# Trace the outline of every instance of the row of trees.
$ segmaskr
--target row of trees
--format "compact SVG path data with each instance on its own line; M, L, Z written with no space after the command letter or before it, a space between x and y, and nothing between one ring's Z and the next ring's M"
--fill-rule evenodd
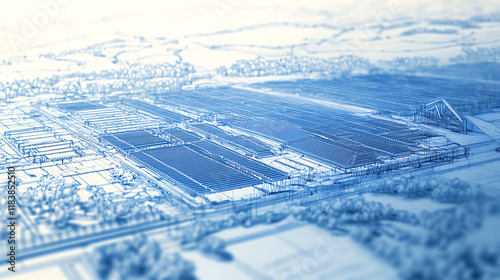
M374 66L366 59L350 55L346 55L335 58L322 59L311 57L298 57L294 56L275 59L270 59L258 58L250 60L239 60L228 68L223 66L216 69L217 73L224 76L255 77L260 76L277 75L306 74L319 73L328 76L338 74L343 74L355 72L367 72Z
M0 82L0 93L5 93L5 98L10 97L14 97L20 95L29 95L50 94L58 92L55 86L60 80L60 77L56 76L53 76L48 78L38 78L31 80L26 79L16 80L9 82L4 83ZM0 99L3 97L0 95Z
M385 220L402 222L412 224L419 224L419 220L417 216L405 210L396 210L389 205L384 205L379 202L369 201L360 195L352 198L342 198L327 202L322 203L321 206L314 206L303 208L295 208L293 214L296 219L310 222L326 228L333 229L341 227L359 224L375 224Z
M117 70L109 70L105 69L99 72L85 73L78 72L64 75L55 75L48 78L29 80L30 79L15 80L9 83L0 83L0 91L4 96L0 95L0 99L7 98L12 98L18 96L29 96L60 93L69 93L78 95L93 94L105 94L117 91L132 92L144 92L171 91L180 90L184 85L189 85L195 80L208 77L211 74L201 74L197 75L194 66L189 64L183 63L170 64L166 63L153 65L135 63L131 64L124 64L124 67ZM80 80L88 80L84 84ZM66 81L65 83L59 82Z
M470 63L491 62L500 62L500 47L490 47L492 48L484 47L478 47L475 49L468 47L464 47L462 50L462 54L460 54L455 57L450 58L450 62L455 64L462 63Z
M225 229L241 226L249 227L260 224L269 224L278 222L289 216L289 212L267 212L263 214L257 215L252 214L250 211L242 211L229 215L229 216L219 220L198 220L186 227L182 228L177 231L171 232L172 236L180 240L181 244L185 244L188 245L199 242L210 235Z
M378 70L380 72L389 73L393 73L413 71L422 71L439 65L439 58L433 57L432 56L422 57L417 56L415 57L398 57L391 60L379 60L377 64Z
M441 210L432 213L424 212L419 216L420 224L425 230L411 230L394 227L387 231L387 226L363 226L355 228L351 233L352 237L374 253L392 264L398 269L400 276L404 279L494 279L500 278L500 238L493 238L493 242L485 242L468 238L468 235L481 230L483 222L488 218L498 219L500 215L500 199L470 202L451 209ZM488 234L496 235L495 231ZM484 236L490 239L494 236Z
M197 74L194 66L187 63L178 62L174 64L164 63L152 65L148 64L134 63L129 64L125 62L120 69L104 69L99 72L84 73L78 72L42 79L38 78L33 80L15 80L11 83L0 83L0 92L5 93L5 97L14 97L20 95L29 95L50 94L64 92L79 94L100 93L104 94L116 91L134 92L167 91L173 91L181 89L185 85L190 85L194 81L200 78L208 78L210 74ZM351 55L346 55L335 58L323 59L311 57L298 57L294 56L275 59L258 58L250 60L239 60L228 68L222 66L215 69L217 73L224 76L251 77L275 75L306 74L319 74L326 77L341 75L376 73L392 73L425 70L439 65L439 59L434 57L398 57L392 60L382 61L372 64L369 60ZM450 63L461 63L496 62L500 61L500 47L492 48L464 48L462 54L450 59ZM97 82L89 82L83 85L78 81L71 81L72 77ZM58 85L59 81L69 79L69 82ZM119 80L114 82L108 80Z
M183 63L181 62L173 64L168 63L152 64L143 64L138 62L130 64L126 61L120 69L104 69L99 72L84 73L78 72L71 73L64 75L64 78L73 78L96 79L150 79L157 78L174 77L178 78L182 77L186 77L190 74L195 73L195 67L188 63Z
M29 188L21 195L24 201L34 214L45 219L50 224L60 229L66 228L73 219L85 217L90 217L100 222L111 223L126 223L137 220L150 218L169 219L170 217L151 205L154 203L160 204L165 203L163 198L150 199L149 201L141 200L134 197L129 197L117 196L105 191L101 186L90 185L85 188L87 197L81 197L81 190L75 181L71 182L62 176L55 177L50 175L46 175L41 178L35 188Z
M94 264L98 275L100 279L150 279L165 280L196 279L194 274L195 268L193 263L184 259L179 253L165 253L159 243L153 240L149 239L144 235L138 235L131 240L127 240L100 247L94 250L95 258L93 258Z
M464 202L474 200L484 196L481 187L459 179L457 178L451 180L449 179L434 177L402 177L394 179L392 178L379 181L375 185L371 187L371 191L376 192L398 195L408 198L428 197L441 202L455 202L453 203Z
M224 241L214 236L215 233L225 229L241 226L252 226L257 224L278 222L292 214L296 220L306 221L330 229L347 229L354 240L359 242L369 249L395 266L403 279L444 279L448 277L455 279L495 279L498 275L497 267L500 263L500 242L489 247L476 245L465 241L468 234L480 230L485 219L494 216L500 216L500 200L476 200L453 208L441 210L430 213L425 211L418 215L402 210L396 210L389 205L367 200L362 195L354 197L337 199L308 207L295 207L277 212L269 212L259 215L252 214L254 211L241 211L220 220L198 220L190 225L173 231L170 236L179 241L185 248L198 249L204 254L225 262L233 258L226 250ZM127 273L134 267L135 259L127 261L120 259L119 263L127 263L127 266L120 265L114 266ZM401 223L407 224L403 227L397 226ZM134 253L135 256L143 253Z
M425 240L425 245L430 247L437 246L445 248L453 241L463 237L469 233L480 229L481 228L486 217L493 216L500 216L500 205L497 204L500 200L494 200L490 201L483 199L463 204L457 207L439 210L433 212L423 211L420 218L422 227L428 230L429 234Z

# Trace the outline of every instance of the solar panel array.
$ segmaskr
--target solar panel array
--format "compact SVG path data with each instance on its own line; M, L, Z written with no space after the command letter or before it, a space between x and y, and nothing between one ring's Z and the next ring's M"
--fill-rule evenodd
M439 96L446 98L452 105L467 102L471 100L478 100L476 96L471 96L470 93L475 91L477 86L476 82L466 79L457 79L441 77L435 77L411 76L403 74L381 74L377 75L359 75L348 79L342 78L323 80L310 80L310 79L291 81L272 81L251 85L256 88L265 88L280 92L312 96L319 96L339 102L381 110L404 111L412 110Z
M379 119L374 119L376 118L372 119L366 119L365 122L368 126L369 125L379 128L383 130L391 131L395 131L400 130L405 128L406 126L395 122Z
M310 152L308 155L327 162L334 162L338 165L346 168L355 167L363 163L370 163L383 158L405 156L420 148L418 144L424 135L416 133L398 133L409 129L405 125L387 119L355 115L349 112L307 102L297 102L293 98L287 99L267 94L229 87L221 87L188 91L172 92L167 96L160 97L165 103L216 113L225 114L221 121L226 124L256 135L260 135L281 143L289 148L298 150L299 143L306 143L312 140L317 145L319 149L348 150L353 154L348 160L337 159L332 156L321 157L328 152ZM248 138L244 136L232 136L217 127L206 124L193 125L204 132L217 136L223 142L260 156L272 155L270 147L254 138ZM313 94L320 89L329 87L322 81L299 81L286 83L282 90L295 92L300 91L301 95ZM327 141L319 142L310 139L320 139L321 137ZM380 91L381 89L366 88L370 91ZM274 104L279 101L279 109ZM302 152L309 150L303 147ZM393 104L400 101L392 100ZM304 85L304 88L296 87Z
M377 154L381 151L387 156L406 152L405 148L412 150L408 146L416 146L418 138L407 138L395 137L391 132L406 129L405 125L384 119L353 115L349 112L305 102L299 103L292 99L285 99L267 94L228 87L220 87L190 91L175 92L161 98L166 102L182 106L193 106L218 113L232 113L222 121L232 126L267 137L284 144L288 142L315 135L319 135L337 141L341 139L352 142L351 144L373 149L370 153ZM257 87L269 87L277 90L280 88L287 92L298 92L303 95L320 93L323 88L329 88L325 81L301 81L278 83L271 82L257 85ZM223 132L201 124L200 128L221 138ZM380 142L372 142L370 136L375 136L383 138ZM376 89L369 87L368 91L384 91L383 86ZM385 144L389 145L382 150L378 149ZM367 136L366 143L361 143L366 139L358 136ZM395 99L390 102L397 103L400 101ZM279 101L279 108L273 105ZM348 98L356 98L351 94ZM373 83L373 81L364 81L368 83ZM398 147L403 147L400 152ZM199 96L204 96L203 100Z
M112 145L122 150L129 150L134 148L131 145L120 140L111 135L105 135L100 137L104 138L103 139Z
M222 137L226 135L226 133L222 130L214 126L206 124L195 124L197 125L192 125L196 128L214 135L220 137Z
M200 138L196 135L190 132L183 130L179 128L171 128L167 129L162 129L162 132L166 133L172 137L179 140L183 141L184 143L188 143L196 141L198 141Z
M269 147L263 142L253 137L241 136L229 136L225 138L225 139L239 146L249 150L255 153L256 155L261 157L272 156L274 155Z
M255 185L260 183L260 181L222 163L194 151L186 146L175 146L162 148L152 149L142 152L133 153L132 155L145 162L157 170L188 187L195 192L220 191L230 190ZM150 156L156 160L145 158L141 153Z
M106 106L99 104L95 103L83 102L74 102L70 103L59 103L57 106L61 109L67 111L78 111L93 110L106 108Z
M227 120L229 124L259 133L282 142L288 147L320 160L331 163L338 167L347 168L357 167L364 163L369 164L377 161L377 157L392 157L408 155L413 149L417 149L417 141L422 138L414 137L396 137L398 131L407 129L405 125L390 121L374 118L357 116L345 113L336 113L329 116L301 112L297 117L281 116L277 113L269 114L279 119L271 119L259 117L249 118L234 117ZM325 149L331 149L336 152L338 148L352 151L351 157L341 159L330 155L325 151L312 152L309 147L302 147L300 143L310 143L320 150ZM310 136L318 136L329 141L317 142ZM300 119L300 114L304 120Z
M233 125L244 129L253 131L257 133L268 137L280 142L284 142L298 139L310 135L310 134L303 130L298 126L285 121L267 118L259 117L254 118L240 119L238 118L228 119L227 122Z
M211 191L200 183L194 181L186 175L159 161L155 158L148 155L142 152L136 152L131 155L136 158L154 170L180 183L184 186L187 187L186 191L192 194L203 194Z
M175 113L147 103L135 100L125 100L124 104L129 106L143 111L149 113L159 116L169 121L176 122L182 121L184 119L188 119L188 117Z
M411 153L411 150L402 145L399 144L389 139L385 139L385 138L366 135L359 135L361 136L352 137L350 138L361 143L366 146L380 150L384 151L390 155L395 156L403 155Z
M106 133L115 133L119 132L139 130L157 127L157 124L142 116L136 114L132 114L116 108L107 107L102 109L97 110L81 111L77 112L78 117L87 125L93 127Z
M354 167L377 162L377 158L371 155L345 148L335 144L334 142L312 136L289 143L288 146L293 148L307 155L321 159L335 166L342 168Z
M345 137L352 136L353 134L344 130L339 129L338 125L337 127L331 126L319 126L321 127L309 128L305 128L303 129L307 131L331 139L339 137Z
M429 132L425 132L420 130L402 129L400 130L394 131L390 131L383 135L393 139L397 139L398 141L407 143L411 144L414 143L419 140L424 139L435 136L436 135Z
M111 144L123 150L128 150L137 148L139 149L143 148L169 144L169 142L159 137L151 135L151 134L145 131L133 131L127 132L116 133L108 135L102 137Z
M287 175L283 172L259 162L250 158L239 154L229 149L217 144L205 141L201 141L193 144L193 145L202 149L214 155L222 157L230 160L264 176L273 181L281 180L287 178Z
M351 164L345 165L344 161L333 161L338 166L343 166L344 168L357 167L359 162L364 162L365 155L370 156L365 162L372 163L372 156L376 158L381 156L388 157L392 157L408 155L412 152L411 146L417 147L417 140L422 138L394 137L399 132L407 129L405 125L389 121L373 118L352 116L348 118L335 115L330 118L324 125L316 127L304 127L303 129L308 132L317 136L327 139L327 143L350 150L357 153L356 159L352 161L346 161ZM322 157L320 153L311 153L309 155L331 163L331 159ZM294 148L294 145L287 144L288 147ZM308 139L311 137L305 137L301 139ZM317 142L317 145L324 145ZM311 140L304 140L306 142Z
M117 133L102 136L102 138L111 144L125 151L144 148L151 148L147 150L131 152L131 155L156 171L180 183L187 188L189 193L198 194L236 189L260 184L265 181L274 181L288 178L287 174L239 154L221 146L202 141L194 134L178 128L161 129L162 131L177 139L196 144L181 145L170 147L153 148L156 146L170 144L167 140L152 135L146 131L133 131ZM243 168L232 165L221 158L213 157L214 154L226 158L243 166ZM248 175L254 172L263 176ZM219 131L215 127L213 131Z
M232 144L251 151L255 154L262 157L274 155L268 145L254 137L242 136L232 136L228 134L224 131L214 126L206 124L195 124L194 127L211 134Z

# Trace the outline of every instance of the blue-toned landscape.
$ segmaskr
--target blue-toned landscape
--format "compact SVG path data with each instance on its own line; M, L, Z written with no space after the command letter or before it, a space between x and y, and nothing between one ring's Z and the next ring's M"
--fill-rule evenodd
M0 227L0 279L437 279L500 279L500 6L498 1L332 1L160 1L30 0L23 2L0 1L0 178L0 218L5 226Z

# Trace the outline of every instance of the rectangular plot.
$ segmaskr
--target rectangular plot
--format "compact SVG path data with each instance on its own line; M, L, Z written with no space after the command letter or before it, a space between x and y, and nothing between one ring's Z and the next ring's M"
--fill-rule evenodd
M149 113L159 116L171 121L180 121L184 119L188 119L188 117L175 113L147 103L135 100L128 100L123 103L127 105L143 111Z
M380 128L389 131L394 131L405 128L407 126L398 123L385 120L375 119L377 118L372 118L366 121L369 123L369 124Z
M175 147L161 148L145 151L145 153L155 158L159 161L171 167L185 175L191 179L200 183L210 189L218 191L241 188L253 185L259 184L259 181L207 157L203 156L184 146L177 146Z
M106 108L106 106L100 104L85 102L73 102L71 103L61 103L57 105L60 109L67 111L78 111L93 110Z
M145 131L133 131L131 132L126 132L111 134L116 138L125 142L137 148L140 148L161 145L170 143L168 141L156 136L154 136L149 133Z
M311 137L303 139L288 144L288 146L305 154L332 164L335 166L343 168L349 168L375 162L377 161L376 157L344 148L336 145L330 141L314 137ZM364 159L361 164L355 159L360 156Z
M206 124L198 124L193 126L203 131L207 132L216 136L226 136L227 134L222 130L214 126Z
M102 138L112 145L120 149L125 150L129 149L133 149L134 148L130 145L121 141L114 137L110 135L108 136L102 136Z
M214 126L205 124L198 124L193 126L205 132L215 135L220 138L247 149L254 152L259 155L266 156L273 155L271 151L266 144L257 139L252 137L242 136L232 136L220 129Z
M210 190L179 172L164 164L160 162L156 159L142 152L131 153L134 158L135 157L146 164L163 174L178 182L187 187L194 193L201 194L210 192Z
M170 129L163 129L162 131L174 137L187 143L196 141L200 139L198 136L190 132L183 130L179 128L172 128Z
M258 117L257 118L239 119L231 119L227 121L235 126L245 129L253 131L259 134L264 135L278 141L283 142L299 139L311 135L307 132L302 130L297 126L291 124L284 121Z
M362 135L363 136L358 136L353 139L367 146L375 148L386 152L393 156L400 155L408 154L412 151L406 147L402 144L397 143L393 140L386 139L381 137Z
M102 138L114 146L123 150L128 150L136 148L141 148L152 147L160 145L168 144L169 142L161 138L154 136L149 133L145 131L132 131L130 132L124 132L116 133L109 135L102 136Z
M278 170L254 160L239 154L229 149L219 145L205 141L201 141L194 144L193 145L204 149L209 152L223 157L242 165L247 168L263 175L267 177L272 180L281 180L287 178L286 174Z
M225 139L234 143L239 146L243 147L255 153L259 156L272 156L273 154L270 148L263 142L257 139L252 137L236 136L229 136L225 138Z

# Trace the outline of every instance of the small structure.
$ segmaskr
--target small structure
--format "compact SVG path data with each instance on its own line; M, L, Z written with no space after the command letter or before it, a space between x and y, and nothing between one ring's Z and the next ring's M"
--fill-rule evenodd
M431 102L421 106L416 115L419 121L432 125L449 129L456 132L465 133L472 130L472 126L467 119L462 116L443 98L439 98Z

